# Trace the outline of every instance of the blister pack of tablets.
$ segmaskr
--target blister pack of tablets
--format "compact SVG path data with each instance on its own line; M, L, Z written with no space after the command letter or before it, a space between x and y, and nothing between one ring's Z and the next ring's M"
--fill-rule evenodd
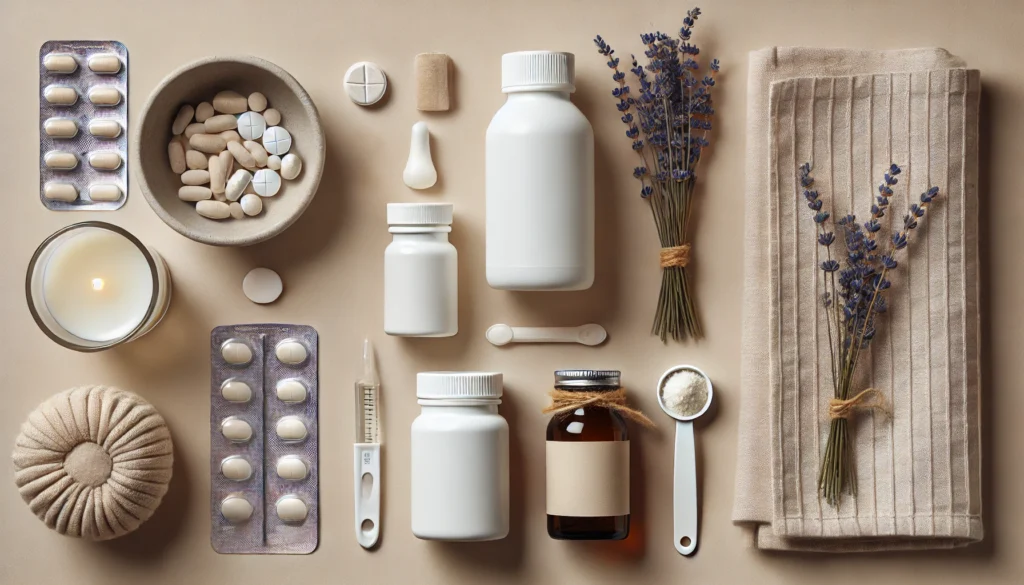
M127 157L128 87L128 53L123 44L116 41L48 41L41 46L39 55L40 199L51 210L110 210L119 208L126 202L128 179Z
M215 327L211 335L211 540L214 550L223 554L308 554L318 548L318 334L312 327L299 325L258 324Z

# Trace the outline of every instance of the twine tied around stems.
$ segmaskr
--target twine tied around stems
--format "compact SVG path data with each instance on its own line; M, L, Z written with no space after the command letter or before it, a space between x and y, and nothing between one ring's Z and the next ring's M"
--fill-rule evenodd
M626 406L626 391L623 387L613 391L570 391L555 389L550 391L549 395L552 399L552 404L541 411L546 414L565 415L580 408L589 407L602 407L616 412L630 420L648 428L653 428L656 424L639 410Z
M660 265L663 269L671 267L685 267L689 264L691 247L689 243L678 246L661 248L660 253Z
M850 419L856 412L866 410L878 410L889 416L890 414L887 403L884 396L881 391L873 388L869 388L848 399L842 399L834 398L830 400L828 412L830 419Z

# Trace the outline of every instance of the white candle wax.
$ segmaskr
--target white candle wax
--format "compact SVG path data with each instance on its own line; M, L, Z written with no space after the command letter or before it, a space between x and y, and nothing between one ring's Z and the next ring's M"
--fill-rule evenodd
M145 318L153 295L153 274L147 259L134 243L121 235L105 229L95 228L84 230L65 241L53 252L44 269L42 287L43 298L47 308L58 324L70 333L86 340L104 342L119 339L131 333Z

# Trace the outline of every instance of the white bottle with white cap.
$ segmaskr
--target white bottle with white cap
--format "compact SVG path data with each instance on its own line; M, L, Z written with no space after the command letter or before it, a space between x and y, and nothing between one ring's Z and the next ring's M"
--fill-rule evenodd
M453 205L449 203L389 203L387 207L387 220L394 239L385 252L384 287L384 329L387 334L396 336L439 337L454 336L458 331L458 292L457 251L448 238L453 218Z
M417 397L422 410L411 426L411 520L413 533L417 538L433 540L492 540L504 538L509 532L509 430L507 422L498 412L502 394L502 374L478 372L424 372L417 375Z
M513 290L582 290L592 286L594 275L594 154L593 130L588 120L568 98L574 90L574 54L545 51L525 51L506 54L502 56L502 91L508 95L505 105L494 116L486 132L486 274L488 282L493 288Z

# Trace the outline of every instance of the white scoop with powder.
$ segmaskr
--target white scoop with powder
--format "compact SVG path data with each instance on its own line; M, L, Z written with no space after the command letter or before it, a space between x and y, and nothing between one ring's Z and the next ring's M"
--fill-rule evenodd
M679 554L690 555L695 551L697 544L697 486L694 435L692 421L706 412L711 405L713 392L711 381L700 369L690 366L677 366L664 373L658 383L658 401L664 411L677 420L674 462L674 545Z

